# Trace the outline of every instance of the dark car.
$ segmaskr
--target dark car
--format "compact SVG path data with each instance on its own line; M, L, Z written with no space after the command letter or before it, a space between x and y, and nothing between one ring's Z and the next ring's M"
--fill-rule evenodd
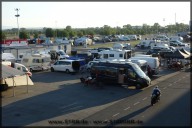
M146 55L159 56L160 54L161 49L151 49L147 51Z
M106 36L107 37L105 37L101 40L105 43L106 42L112 42L112 39Z
M185 43L180 42L182 41L176 40L174 41L170 41L170 46L185 46Z

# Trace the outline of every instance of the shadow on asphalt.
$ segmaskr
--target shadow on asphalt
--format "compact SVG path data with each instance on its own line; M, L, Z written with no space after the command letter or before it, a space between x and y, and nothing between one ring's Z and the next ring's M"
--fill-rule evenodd
M92 87L84 87L83 85L77 84L74 84L70 85L60 85L60 89L59 89L35 96L11 103L10 104L3 107L2 108L2 125L5 126L22 126L29 125L33 123L39 122L44 120L48 120L55 117L62 116L71 113L86 109L100 106L117 101L135 94L140 92L142 90L131 90L114 86L104 86L101 90L100 88L96 89Z
M143 108L133 112L134 113L131 113L128 115L118 119L118 121L108 124L107 127L110 128L115 127L117 125L122 123L122 121L126 121L127 120L132 121L130 120L129 119L135 116L140 114L141 113L142 113L151 107L151 105L150 105L143 107ZM130 123L131 126L131 123L133 124L137 123L133 120L135 122L131 122Z
M154 116L148 121L144 123L144 126L178 126L190 126L191 124L191 119L190 121L191 116L190 109L191 109L190 98L190 90L188 91L176 100L171 104ZM174 116L177 115L179 116ZM189 116L186 116L187 115ZM164 118L165 117L167 118ZM183 118L184 117L186 118Z

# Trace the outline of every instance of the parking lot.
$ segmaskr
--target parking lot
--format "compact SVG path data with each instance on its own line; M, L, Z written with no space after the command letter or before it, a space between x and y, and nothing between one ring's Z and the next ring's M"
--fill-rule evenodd
M75 119L84 118L98 111L103 109L112 104L118 101L135 94L141 92L142 90L138 90L134 88L126 86L122 87L111 85L103 85L102 87L92 86L83 86L79 79L82 74L74 74L76 75L67 74L64 72L56 72L46 71L42 72L34 72L32 79L35 85L29 86L29 90L27 94L27 86L19 86L15 88L15 95L13 98L13 91L11 87L6 91L2 92L2 110L3 114L2 119L3 125L15 126L16 125L37 125L41 126L44 125L49 125L47 121L49 119L61 118L61 115L63 120L63 118L70 119L68 118ZM161 69L159 75L153 77L152 86L156 84L160 78L165 77L166 74L172 74L177 73L173 70L165 70ZM80 117L76 115L82 115ZM70 116L67 115L70 114Z

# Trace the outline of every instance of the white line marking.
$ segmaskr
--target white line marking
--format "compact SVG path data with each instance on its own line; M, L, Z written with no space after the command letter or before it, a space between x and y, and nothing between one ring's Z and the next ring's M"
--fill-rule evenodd
M162 88L164 89L168 88L166 87Z
M115 114L111 117L114 117L120 114L118 113L116 114Z
M136 105L140 103L141 102L138 102L134 103L134 105Z
M146 100L148 98L146 97L141 100Z
M75 102L74 103L61 107L63 109L74 105L78 103Z
M128 107L123 110L127 110L131 108L129 107Z
M75 106L77 107L73 107L67 110L71 110L83 107L84 106Z

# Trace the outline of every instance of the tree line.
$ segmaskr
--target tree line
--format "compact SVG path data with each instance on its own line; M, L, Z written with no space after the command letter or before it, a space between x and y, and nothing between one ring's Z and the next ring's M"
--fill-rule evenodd
M27 39L31 37L29 36L34 36L32 37L37 38L40 36L39 35L43 34L47 37L51 37L49 38L56 37L65 37L69 38L76 37L80 37L86 35L90 35L92 36L97 35L101 35L105 36L110 35L117 35L121 34L126 35L134 34L139 35L154 34L165 33L169 33L173 34L178 32L189 31L189 25L181 23L177 23L173 25L161 26L157 23L153 23L155 24L151 26L150 25L144 24L141 26L132 26L129 24L125 25L122 27L111 27L107 25L105 25L102 27L97 27L93 28L93 27L81 29L75 28L70 27L72 26L66 26L66 28L60 29L47 28L45 27L42 29L36 30L32 30L24 28L22 28L20 29L19 38L22 39ZM2 34L2 39L5 39L9 36L7 35L16 34L18 30L17 28L14 28L12 29L3 30L1 36Z

